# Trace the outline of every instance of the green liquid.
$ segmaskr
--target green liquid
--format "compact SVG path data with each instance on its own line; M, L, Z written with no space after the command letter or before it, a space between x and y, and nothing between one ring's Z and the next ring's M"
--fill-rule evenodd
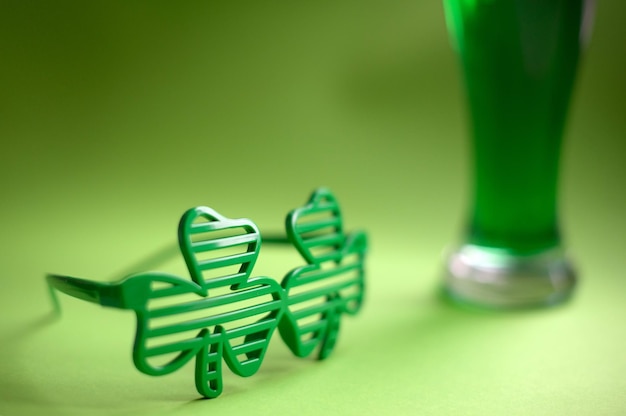
M473 200L467 243L490 248L503 249L513 254L530 254L559 246L560 241L557 217L557 188L561 141L581 47L581 29L586 0L444 0L449 28L460 55L470 108L474 180Z

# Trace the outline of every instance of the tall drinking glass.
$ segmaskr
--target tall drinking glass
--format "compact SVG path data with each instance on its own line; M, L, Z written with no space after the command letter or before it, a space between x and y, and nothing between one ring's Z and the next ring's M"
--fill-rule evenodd
M560 151L565 121L581 50L589 24L592 0L444 0L447 22L451 38L460 58L469 106L471 146L473 161L473 189L467 229L461 246L447 259L445 289L455 299L491 307L521 307L553 304L568 299L575 285L575 274L564 254L558 220L557 191Z

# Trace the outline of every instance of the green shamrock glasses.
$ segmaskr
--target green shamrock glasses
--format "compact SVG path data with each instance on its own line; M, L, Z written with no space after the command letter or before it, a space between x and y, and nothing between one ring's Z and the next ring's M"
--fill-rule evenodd
M282 338L294 355L305 358L318 349L318 360L328 357L335 346L342 314L356 314L361 307L364 291L364 263L367 247L367 238L364 232L344 233L340 208L333 194L328 189L320 188L314 192L306 205L289 212L286 222L287 239L308 263L287 273L280 285L270 277L250 277L261 247L261 234L252 220L226 218L207 206L192 208L182 216L178 230L179 246L192 279L159 272L136 273L114 283L101 283L78 278L51 274L46 276L56 311L61 311L54 289L78 298L110 307L134 310L138 319L133 351L133 361L139 371L154 376L169 374L179 369L195 356L195 383L197 391L206 398L216 398L222 391L222 361L236 374L245 377L253 375L260 368L270 340L277 327Z

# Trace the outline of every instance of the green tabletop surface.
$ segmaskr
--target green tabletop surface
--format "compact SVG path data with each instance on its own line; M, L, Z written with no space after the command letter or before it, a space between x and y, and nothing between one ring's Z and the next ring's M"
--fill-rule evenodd
M559 197L564 241L580 272L580 283L571 302L551 309L499 312L466 309L439 298L444 253L458 242L465 219L470 183L465 104L457 58L450 46L440 1L344 1L298 2L277 0L232 2L8 1L0 4L0 254L0 415L291 415L626 415L626 24L626 2L606 0L598 4L593 38L583 57L567 124ZM367 229L370 243L366 300L359 316L345 316L333 355L323 362L296 358L275 335L258 374L244 379L224 370L224 391L218 399L201 400L194 387L192 363L165 377L148 377L134 369L131 354L136 320L131 312L106 308L61 295L62 317L54 319L44 277L48 272L112 282L131 272L155 270L185 274L182 258L176 255L176 229L180 216L189 208L204 204L231 218L249 217L267 234L283 233L285 214L304 203L318 185L331 188L342 205L346 229ZM297 251L264 243L254 273L279 279L302 262Z

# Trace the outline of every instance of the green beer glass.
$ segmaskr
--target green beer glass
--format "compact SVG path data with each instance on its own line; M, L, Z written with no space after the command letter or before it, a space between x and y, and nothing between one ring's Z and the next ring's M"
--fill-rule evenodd
M446 293L454 299L487 307L508 308L549 305L563 301L571 295L576 281L575 273L564 252L559 229L557 205L557 191L560 151L565 121L581 50L586 38L593 4L591 0L444 0L448 29L460 59L469 104L471 147L473 158L473 194L467 229L462 244L447 258L445 286Z

